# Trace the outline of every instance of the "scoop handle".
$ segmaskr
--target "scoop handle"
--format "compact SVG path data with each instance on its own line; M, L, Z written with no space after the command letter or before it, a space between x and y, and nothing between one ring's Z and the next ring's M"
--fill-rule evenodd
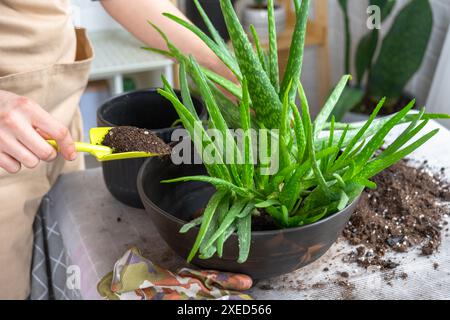
M110 153L112 152L111 148L101 145L95 145L87 143L81 142L75 142L75 148L77 152L84 152L92 154L97 152ZM47 140L47 142L57 150L59 150L59 146L58 146L56 141L52 140Z

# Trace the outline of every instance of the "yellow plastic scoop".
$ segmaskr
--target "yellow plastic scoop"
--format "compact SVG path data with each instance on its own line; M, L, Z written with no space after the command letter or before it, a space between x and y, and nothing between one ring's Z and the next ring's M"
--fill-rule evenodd
M75 147L77 152L85 152L90 154L95 157L99 161L104 161L119 160L135 158L142 158L147 157L162 156L158 154L146 152L136 152L114 153L113 149L107 146L101 145L106 135L113 128L109 127L100 127L96 128L90 128L90 142L92 143L75 142ZM57 141L51 140L47 140L49 144L58 149Z

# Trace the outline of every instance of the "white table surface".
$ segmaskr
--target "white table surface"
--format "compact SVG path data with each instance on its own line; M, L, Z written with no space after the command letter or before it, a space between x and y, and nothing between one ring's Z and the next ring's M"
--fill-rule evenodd
M185 263L172 252L158 234L148 214L143 210L133 209L118 202L106 191L100 168L87 171L69 174L61 177L52 191L52 214L58 222L68 254L73 264L81 268L81 292L84 299L100 299L96 289L97 282L102 276L111 271L116 260L131 246L138 246L147 258L173 271ZM430 257L421 257L414 250L407 254L395 254L394 259L402 263L396 270L398 275L405 271L409 277L405 280L398 277L391 280L390 286L383 278L391 273L374 272L341 261L344 256L353 249L344 241L340 239L322 258L308 266L285 276L259 282L249 293L256 299L450 299L450 237L443 231L442 244L438 252ZM442 130L433 140L413 154L412 158L419 161L428 160L429 164L437 170L444 167L450 179L450 132L434 121L428 124L428 131L438 127ZM347 281L353 285L355 289L349 290L337 284L337 280L342 280L337 273L347 271L350 275ZM436 271L433 266L436 261L440 264ZM328 272L322 272L325 266L330 268ZM390 137L399 133L398 127Z

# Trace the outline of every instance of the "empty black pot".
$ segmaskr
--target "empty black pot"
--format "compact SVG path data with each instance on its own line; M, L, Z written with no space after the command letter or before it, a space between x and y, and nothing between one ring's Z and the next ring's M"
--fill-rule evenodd
M113 98L104 103L99 109L97 113L97 122L98 126L114 127L115 126L133 126L148 129L155 133L168 144L171 140L171 135L174 130L182 127L170 127L179 118L171 103L159 94L155 88L129 92ZM104 180L108 189L116 199L128 205L138 208L144 208L139 196L136 184L138 171L146 159L129 159L125 160L110 161L102 163ZM193 101L196 109L201 119L206 119L206 111L201 101L193 97Z
M203 268L248 274L254 279L263 279L282 275L300 268L314 261L323 255L336 240L343 230L356 206L357 200L345 209L313 224L297 228L270 231L252 232L251 250L247 261L242 264L237 263L238 255L238 236L234 233L225 244L222 258L214 257L208 260L194 259L192 263ZM183 258L187 257L194 243L199 229L195 227L185 234L179 233L180 228L188 221L192 219L194 213L205 207L214 190L211 185L197 182L188 182L169 184L161 184L160 180L186 176L205 174L204 166L198 165L173 165L170 159L163 159L153 158L147 160L141 168L138 177L138 190L147 212L151 215L153 221L162 237L175 252Z

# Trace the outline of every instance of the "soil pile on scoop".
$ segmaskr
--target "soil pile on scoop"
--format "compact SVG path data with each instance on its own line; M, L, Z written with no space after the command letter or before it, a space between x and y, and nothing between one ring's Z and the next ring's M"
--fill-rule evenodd
M113 149L114 153L133 152L139 151L152 153L162 155L167 155L171 153L171 148L162 140L149 130L128 126L113 127L105 137L102 144Z
M444 203L450 201L450 185L442 180L443 168L440 174L431 175L427 169L425 161L418 169L408 165L408 161L404 160L379 174L373 179L379 187L375 190L367 190L362 195L360 203L343 233L344 237L353 245L358 246L347 258L349 262L355 262L364 267L374 265L379 266L383 269L394 269L399 264L382 258L388 251L405 252L414 247L420 246L422 255L430 255L436 251L441 242L441 230L446 228L446 222L441 221L443 217L450 212L449 205Z

